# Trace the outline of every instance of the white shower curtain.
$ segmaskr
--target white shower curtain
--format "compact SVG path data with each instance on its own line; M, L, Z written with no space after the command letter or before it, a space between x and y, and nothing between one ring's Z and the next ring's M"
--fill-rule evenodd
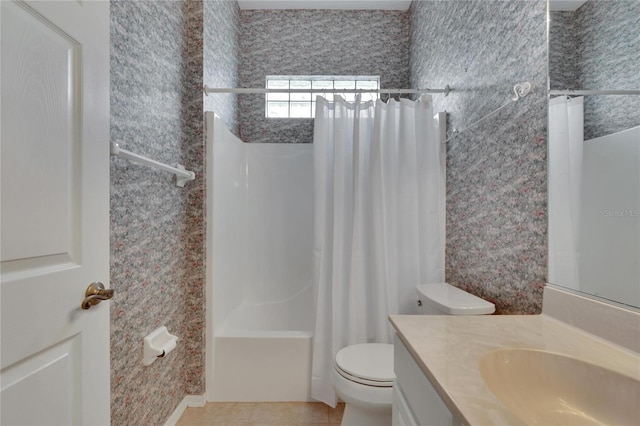
M549 282L579 290L580 236L579 238L582 184L583 136L584 121L583 116L583 97L572 98L561 96L549 100L549 186Z
M440 145L436 135L431 97L424 95L421 101L362 102L348 103L338 97L331 104L318 96L314 132L314 276L317 306L313 350L312 375L312 397L335 407L337 399L329 377L337 351L348 345L369 342L391 342L392 332L387 318L389 314L410 313L415 303L415 286L420 283L443 282L444 244L440 237L445 218L440 217L441 185Z

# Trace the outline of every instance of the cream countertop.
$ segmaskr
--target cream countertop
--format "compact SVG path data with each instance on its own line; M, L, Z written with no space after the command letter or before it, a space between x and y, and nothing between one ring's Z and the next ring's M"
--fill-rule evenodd
M399 336L452 413L464 423L471 425L515 425L524 423L511 414L486 386L479 370L480 359L487 353L497 349L516 348L534 349L557 353L577 358L640 380L640 356L634 352L601 339L546 315L525 316L425 316L391 315L390 320Z

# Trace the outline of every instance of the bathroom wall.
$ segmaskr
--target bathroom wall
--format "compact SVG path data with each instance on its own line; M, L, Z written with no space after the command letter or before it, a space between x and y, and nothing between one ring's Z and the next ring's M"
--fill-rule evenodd
M204 41L203 45L204 69L204 83L210 87L238 87L239 33L240 10L237 1L204 1ZM212 111L217 113L225 122L228 128L236 134L238 133L237 114L237 96L233 94L211 94L204 97L204 111Z
M412 87L442 87L449 83L454 90L448 97L434 95L434 109L449 111L449 128L462 128L502 105L512 97L514 84L526 81L533 83L533 92L527 97L467 131L462 132L447 144L447 209L446 278L448 282L494 302L499 314L532 314L541 312L542 291L546 278L547 253L546 166L546 92L547 82L546 5L544 1L413 1L411 8L411 41L410 74Z
M612 90L635 89L640 88L640 75L637 71L640 67L640 2L636 0L590 0L574 12L552 12L550 26L550 69L552 89ZM590 96L585 98L585 140L614 133L640 125L640 98L636 96ZM575 63L574 67L567 69L567 63ZM574 80L573 85L566 80Z
M570 11L551 11L549 25L549 75L550 89L555 90L577 90L581 89L579 79L578 58L576 54L576 49L578 42L578 35L574 13Z
M408 87L409 29L408 13L400 11L360 10L241 10L239 87L264 87L266 75L380 75L381 87L392 88ZM275 142L312 143L313 119L265 119L264 95L239 95L240 138L246 142Z
M118 425L163 424L185 395L204 394L204 326L205 322L204 253L204 156L203 131L203 23L206 19L208 43L215 33L216 47L207 50L207 58L218 58L223 54L232 55L224 60L215 59L216 71L207 70L207 83L213 86L232 85L236 75L234 45L238 39L233 17L237 14L237 3L207 1L205 18L202 1L111 1L111 140L126 149L171 164L180 163L196 173L196 180L176 188L173 175L123 159L113 158L111 166L111 284L116 291L111 304L111 349L112 423ZM158 360L148 367L142 365L142 338L162 324L179 337L178 347L165 358ZM221 102L215 110L232 123L235 115L233 100Z

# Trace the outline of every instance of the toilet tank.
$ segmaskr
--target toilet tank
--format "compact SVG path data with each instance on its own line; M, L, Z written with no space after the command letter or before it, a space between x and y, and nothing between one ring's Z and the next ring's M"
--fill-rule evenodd
M456 287L450 285L446 283L434 283L432 284L423 284L416 286L420 314L425 315L480 315L491 314L495 312L495 305L489 302Z

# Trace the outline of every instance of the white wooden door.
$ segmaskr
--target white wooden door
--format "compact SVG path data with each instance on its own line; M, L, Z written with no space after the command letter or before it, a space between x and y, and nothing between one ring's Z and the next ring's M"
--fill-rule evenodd
M105 1L62 1L20 2L1 0L0 4L1 26L1 96L0 249L1 369L0 373L1 405L0 424L5 425L24 424L35 425L110 424L109 351L109 302L105 301L86 310L80 309L87 286L96 280L109 285L109 3Z

